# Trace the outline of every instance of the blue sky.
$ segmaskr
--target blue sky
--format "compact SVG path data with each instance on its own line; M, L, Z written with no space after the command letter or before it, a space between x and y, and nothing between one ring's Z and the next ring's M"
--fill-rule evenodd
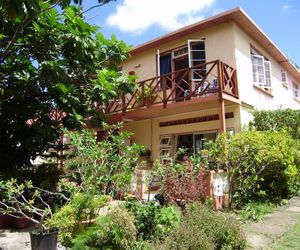
M118 0L102 7L94 9L86 13L86 18L89 23L95 24L101 27L101 32L106 36L114 34L120 39L131 45L137 45L181 27L230 9L240 6L252 19L292 61L300 65L300 0ZM83 7L86 9L96 4L97 0L86 0Z

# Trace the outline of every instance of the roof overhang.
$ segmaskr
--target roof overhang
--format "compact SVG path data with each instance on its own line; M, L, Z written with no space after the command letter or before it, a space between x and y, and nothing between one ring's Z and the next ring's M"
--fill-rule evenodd
M134 56L150 49L153 49L161 45L175 40L180 38L215 26L227 22L232 21L235 23L251 37L261 45L272 57L300 83L300 72L290 61L283 53L271 40L255 23L240 7L238 7L233 9L219 14L201 21L188 26L182 28L175 31L159 37L142 44L134 47L130 52L131 55Z

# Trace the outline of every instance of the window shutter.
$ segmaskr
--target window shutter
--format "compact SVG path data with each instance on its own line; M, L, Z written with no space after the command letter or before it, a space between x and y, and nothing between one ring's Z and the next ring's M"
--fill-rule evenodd
M270 61L266 61L265 59L264 63L265 73L265 86L263 87L271 88L271 65Z
M253 81L259 84L260 85L265 85L265 69L264 60L263 56L257 55L251 55L252 60L253 76Z
M287 73L285 71L281 71L281 79L283 84L287 84Z
M160 157L161 163L166 164L170 163L169 164L173 162L172 153L172 146L173 144L172 139L172 135L165 135L160 137Z

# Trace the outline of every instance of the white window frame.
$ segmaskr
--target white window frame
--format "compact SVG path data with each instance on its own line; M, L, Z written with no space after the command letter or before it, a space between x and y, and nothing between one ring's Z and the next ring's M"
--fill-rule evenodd
M187 46L183 46L183 47L172 50L172 57L173 59L183 57L181 56L185 56L188 55L189 51ZM174 54L179 51L183 52L185 52L180 54L176 55Z
M283 70L281 70L281 80L282 84L287 85L288 83L287 72Z
M205 39L199 39L195 40L188 40L188 56L189 66L190 68L197 65L197 64L201 64L206 62L206 52L205 43ZM204 79L201 77L202 69L198 69L197 70L196 68L191 70L191 74L190 76L193 83L193 90L198 82L200 82ZM204 45L204 50L192 50L192 43L200 43L201 41ZM193 59L193 52L204 52L204 59ZM206 71L206 67L202 70ZM203 62L201 63L194 63L196 62ZM198 92L201 91L199 87ZM196 78L195 76L196 74Z
M293 97L297 99L300 99L300 94L299 85L297 83L293 82Z
M173 161L172 152L173 154L173 136L171 135L163 135L161 136L160 137L160 160L162 164L168 163L172 163ZM168 141L166 142L168 143L163 143L164 140Z
M261 87L266 89L270 89L272 88L271 83L272 74L271 67L271 62L268 60L263 56L259 54L252 49L251 50L251 54L252 72L253 82L257 84ZM262 62L259 65L254 64L254 60ZM262 72L259 72L258 66L262 67ZM262 79L262 81L259 80Z
M205 41L204 39L201 39L197 40L188 40L188 47L189 63L189 67L192 67L196 65L196 64L193 63L196 61L204 61L205 64L206 59L202 60L204 59L193 59L192 52L205 52L203 53L207 52L205 50ZM197 43L198 41L198 43L203 42L204 44L204 50L192 50L191 48L191 44L193 43Z

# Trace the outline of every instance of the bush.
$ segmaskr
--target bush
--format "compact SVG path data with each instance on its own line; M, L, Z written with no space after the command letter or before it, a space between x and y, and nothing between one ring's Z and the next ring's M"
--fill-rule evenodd
M205 171L201 168L199 168L199 157L194 157L190 156L188 160L184 162L166 165L156 162L154 170L151 174L152 174L152 178L158 176L162 178L160 185L161 185L160 190L167 203L175 204L179 201L189 202L193 202L204 198L204 194L206 191L207 181L207 177ZM178 151L179 154L182 151Z
M183 217L179 227L172 232L169 237L166 238L161 249L244 249L246 243L241 231L238 221L233 218L226 215L215 212L214 211L198 202L196 202L187 206L187 210L185 216Z
M128 212L124 209L118 208L114 208L108 215L99 217L97 220L95 225L90 227L82 233L77 236L74 240L72 249L76 250L89 249L105 249L122 250L129 249L131 245L133 245L136 240L136 229L134 225L134 217Z
M79 233L83 231L86 227L90 225L93 220L97 217L99 213L99 209L107 204L110 199L110 196L103 196L90 194L78 193L74 195L69 203L62 207L50 218L46 222L47 226L51 228L60 228L60 234L59 234L62 244L66 246L72 246L72 239Z
M206 235L203 231L196 227L189 226L182 224L179 228L175 229L175 231L161 243L157 243L153 245L153 249L170 250L176 249L185 250L195 249L200 250L213 250L214 246L211 238Z
M287 196L297 180L298 172L297 160L299 157L299 153L297 144L286 132L274 132L268 131L264 132L254 131L245 131L230 137L224 135L219 137L216 142L212 144L209 154L212 162L219 167L221 163L229 168L229 179L231 186L231 206L239 208L251 202L278 201ZM220 148L226 149L225 151L215 150Z
M144 147L134 143L130 146L126 145L126 141L132 134L128 132L120 132L121 125L115 125L109 127L105 125L104 127L106 134L105 138L99 141L90 130L82 130L80 133L76 132L65 131L66 135L70 138L71 143L74 147L74 157L69 159L66 163L66 167L70 172L71 177L78 183L84 192L97 192L98 194L107 195L114 197L118 191L126 191L130 190L133 178L135 168L137 167L138 163L139 154L144 151Z
M180 212L178 208L173 206L163 207L155 203L151 202L146 203L134 202L128 202L124 205L129 211L133 213L135 220L135 224L137 231L137 237L142 240L157 240L161 239L166 235L171 232L176 225L178 225L180 218Z

